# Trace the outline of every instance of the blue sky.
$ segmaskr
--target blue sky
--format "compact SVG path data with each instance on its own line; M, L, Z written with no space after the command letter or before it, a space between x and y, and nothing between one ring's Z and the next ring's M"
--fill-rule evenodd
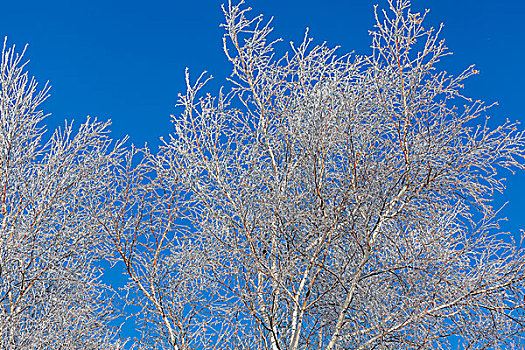
M42 83L48 80L52 86L51 97L44 105L45 111L52 114L47 125L56 126L66 119L85 120L86 115L113 120L113 138L121 138L127 134L136 145L146 142L156 145L160 136L165 136L171 131L170 114L174 113L177 94L185 90L184 70L187 66L195 76L205 69L215 76L218 84L230 73L230 67L222 53L221 2L212 0L186 1L175 0L123 1L92 0L86 1L3 1L0 13L0 36L8 36L9 43L22 47L28 42L29 71ZM438 26L441 21L445 23L443 36L454 55L443 61L443 67L454 74L474 63L482 73L467 82L466 94L489 102L498 101L500 106L491 111L494 120L519 120L525 124L524 95L525 69L525 3L517 0L499 1L475 0L412 0L415 10L431 9L426 25ZM274 17L275 35L297 42L301 40L307 26L316 42L327 41L329 45L341 45L341 52L366 53L370 42L368 31L373 25L373 3L384 5L387 1L353 0L253 0L248 2L256 12ZM502 213L511 220L503 228L517 232L525 226L525 174L509 178L506 198L510 203Z
M10 43L15 43L20 47L28 43L29 70L41 83L49 80L52 87L52 97L45 105L46 110L53 114L52 121L59 122L66 118L80 121L87 115L113 119L114 137L120 137L127 134L138 144L156 139L170 129L169 114L173 113L177 94L184 89L184 70L187 66L194 75L206 70L219 79L229 73L229 67L221 48L222 29L218 27L222 20L221 1L204 0L196 1L159 0L141 1L42 1L28 0L3 2L0 14L0 36L7 35ZM497 112L515 119L525 119L520 113L521 82L525 74L519 65L524 60L525 28L525 5L516 0L505 1L505 5L483 0L417 0L412 2L416 9L430 8L429 23L436 26L442 21L446 24L444 35L454 55L445 61L451 72L457 71L475 62L482 74L471 81L469 88L475 95L487 100L498 100L501 105ZM369 42L368 30L373 26L372 5L378 1L362 0L325 0L321 2L308 0L251 0L250 5L267 16L274 16L275 34L285 38L285 42L301 40L307 25L314 39L342 46L342 51L366 52Z

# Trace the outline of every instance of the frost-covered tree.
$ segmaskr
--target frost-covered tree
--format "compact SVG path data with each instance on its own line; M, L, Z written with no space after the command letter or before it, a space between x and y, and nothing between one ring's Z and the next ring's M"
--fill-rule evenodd
M0 292L0 349L121 349L119 341L115 340L116 331L108 326L114 317L110 290L100 281L101 273L96 262L102 258L104 236L99 212L104 210L103 190L110 185L112 164L119 161L123 152L121 145L112 147L107 135L108 124L89 120L75 132L71 124L66 124L63 129L58 129L50 136L46 136L43 121L45 116L38 106L46 99L49 89L47 85L38 91L36 81L24 71L23 53L17 54L14 47L7 47L4 40L0 66Z
M491 129L487 123L487 104L461 95L464 80L477 73L472 66L455 77L439 69L439 61L449 53L437 29L423 27L424 14L411 12L409 0L396 0L384 11L375 10L377 24L371 33L372 49L370 55L338 55L335 48L313 44L308 36L284 55L274 49L279 40L271 40L272 28L261 16L251 17L243 3L225 5L224 52L234 68L227 86L216 96L200 94L207 80L203 75L194 82L186 75L187 91L179 100L183 112L173 117L174 131L155 155L146 149L132 151L126 164L115 173L120 184L106 194L114 204L106 230L111 236L117 260L123 262L130 279L127 289L128 303L137 306L142 335L137 347L163 349L451 349L507 349L524 347L525 262L523 249L510 234L499 232L497 212L491 204L494 192L503 191L502 172L524 169L525 135L510 121Z

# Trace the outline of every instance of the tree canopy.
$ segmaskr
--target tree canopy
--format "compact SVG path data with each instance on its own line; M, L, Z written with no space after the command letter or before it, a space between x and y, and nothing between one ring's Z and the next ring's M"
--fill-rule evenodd
M525 261L522 247L513 234L499 231L498 208L493 207L494 193L504 191L503 172L525 169L525 133L509 120L494 128L487 123L490 105L463 95L463 82L477 72L473 66L454 76L440 69L439 61L449 53L438 28L424 28L425 13L413 13L409 0L389 1L386 10L375 9L376 24L371 33L371 53L363 55L343 54L325 44L314 45L307 32L302 42L284 51L268 20L252 14L243 2L224 5L224 52L233 69L218 94L206 93L207 73L194 78L186 71L187 91L179 95L179 113L173 116L173 131L157 150L109 142L106 123L88 120L75 135L70 123L43 142L43 113L37 110L49 90L45 87L39 93L13 49L4 48L1 72L1 162L3 175L0 190L2 206L0 281L0 338L5 349L36 348L90 349L123 348L115 324L125 312L135 320L141 337L127 343L138 349L329 349L505 349L524 346ZM100 281L100 261L111 262L128 276L128 285L116 291Z

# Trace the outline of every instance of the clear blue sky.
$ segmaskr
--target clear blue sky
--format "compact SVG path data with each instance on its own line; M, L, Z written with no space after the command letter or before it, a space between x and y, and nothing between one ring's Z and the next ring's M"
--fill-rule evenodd
M44 106L46 112L53 114L47 125L62 124L64 119L84 120L87 115L113 120L113 138L121 138L127 134L135 144L142 145L145 141L156 146L159 136L165 136L171 131L170 114L175 113L176 94L185 90L184 70L187 66L194 75L206 70L213 74L218 82L231 71L221 49L222 29L218 26L222 22L221 1L203 0L186 1L176 0L122 1L95 0L87 1L26 0L22 1L2 1L0 15L0 36L8 36L9 43L22 47L28 42L29 71L42 83L48 80L52 86L51 96ZM443 35L454 54L443 62L449 72L458 72L474 62L481 73L467 83L467 95L490 102L498 101L500 106L490 112L494 120L519 120L525 124L525 88L525 2L518 0L495 1L479 0L413 0L413 7L418 10L430 8L427 25L438 26L441 21L445 23ZM255 12L274 17L275 35L283 37L285 42L301 40L306 26L317 42L327 41L331 45L340 45L342 51L366 52L370 42L368 31L373 24L372 4L386 5L386 0L248 0ZM525 227L525 173L509 179L506 197L510 202L503 213L511 220L503 228L515 231Z

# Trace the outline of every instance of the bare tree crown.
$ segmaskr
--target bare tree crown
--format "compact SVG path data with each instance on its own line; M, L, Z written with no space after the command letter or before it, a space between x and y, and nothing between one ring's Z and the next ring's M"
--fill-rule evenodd
M524 168L524 133L508 121L493 130L486 123L487 104L462 96L463 81L478 72L471 66L456 77L439 70L439 61L449 53L438 29L423 27L425 14L411 12L409 0L390 1L388 10L375 10L376 25L371 34L373 51L368 55L341 55L324 44L315 46L306 33L304 41L280 57L274 48L280 40L271 40L272 28L261 16L251 17L243 2L224 6L224 51L233 68L227 87L216 96L201 93L208 79L203 74L194 82L186 71L187 92L178 96L182 114L173 117L174 132L156 155L142 149L141 167L120 172L125 198L117 190L115 203L127 203L113 238L130 277L128 289L136 295L128 301L142 307L142 347L185 349L447 349L455 346L466 349L501 349L523 345L524 258L510 234L498 233L496 211L491 207L492 194L505 188L497 172Z
M216 96L203 92L210 77L202 74L195 80L186 72L187 91L179 95L179 114L173 116L174 131L156 152L132 147L124 155L119 145L110 150L104 124L88 121L74 138L69 127L42 146L37 107L48 91L37 94L33 83L10 69L11 52L2 60L2 341L15 349L28 329L49 334L63 331L62 325L75 322L79 344L120 344L113 341L110 327L91 338L84 335L97 324L108 325L111 307L101 308L102 291L93 262L101 256L121 267L130 280L121 293L133 313L141 337L135 340L134 349L510 349L524 347L525 262L522 245L515 242L512 234L499 232L497 210L492 206L493 193L504 189L501 172L525 169L525 133L508 120L494 129L487 124L487 109L492 106L462 95L463 82L477 72L472 65L455 77L441 70L438 62L448 54L440 30L423 26L426 13L414 13L409 0L389 0L385 11L376 7L370 55L339 55L336 48L314 44L309 36L284 54L263 16L252 16L242 0L225 6L223 51L233 67L231 76ZM60 310L69 320L56 323L59 331L35 322L30 310ZM42 303L43 298L61 297L61 303Z
M112 165L119 160L123 152L121 145L111 148L107 128L109 124L87 120L75 134L71 123L57 130L45 142L44 115L38 106L47 98L49 89L46 85L39 91L35 80L24 71L23 52L19 54L4 41L0 67L0 294L0 349L117 349L122 347L115 339L117 333L109 327L109 322L114 318L108 286L102 284L96 262L103 258L102 251L104 235L96 214L103 207L103 201L99 200L102 191L111 181L106 181Z

